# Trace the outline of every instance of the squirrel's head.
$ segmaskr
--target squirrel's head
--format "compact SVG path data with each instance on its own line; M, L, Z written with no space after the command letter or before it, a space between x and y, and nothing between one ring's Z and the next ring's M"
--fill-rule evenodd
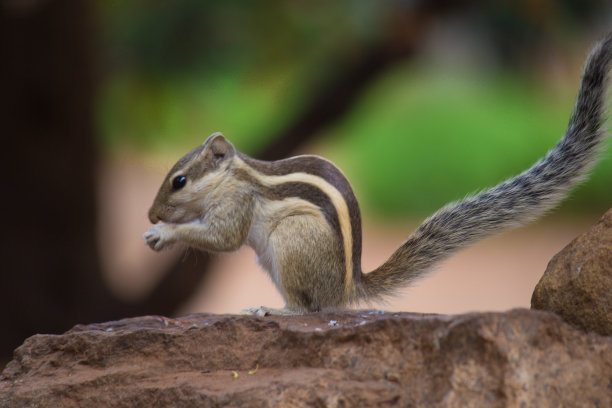
M207 138L205 142L181 158L168 173L157 194L148 214L150 221L155 224L159 221L173 223L184 223L194 221L199 218L205 212L207 204L206 197L214 194L229 175L228 169L236 153L234 146L220 133L215 133Z

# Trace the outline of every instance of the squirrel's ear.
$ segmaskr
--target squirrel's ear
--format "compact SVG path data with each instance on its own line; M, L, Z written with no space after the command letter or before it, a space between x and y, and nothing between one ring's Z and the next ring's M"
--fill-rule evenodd
M208 147L206 148L211 151L215 163L219 163L222 161L231 157L235 154L235 149L233 145L220 133L213 133L203 144Z
M217 132L213 133L209 136L206 139L203 143L202 146L204 146L208 145L211 141L220 136L220 137L224 138L223 134L220 132Z

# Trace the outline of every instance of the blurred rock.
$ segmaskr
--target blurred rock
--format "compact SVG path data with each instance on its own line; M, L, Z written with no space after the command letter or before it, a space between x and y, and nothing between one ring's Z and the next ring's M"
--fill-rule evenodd
M532 296L531 305L533 309L552 311L574 326L587 331L593 331L603 335L612 335L612 209L609 209L604 215L594 226L574 240L551 260L544 274L536 287Z
M4 371L0 380L0 406L124 407L141 406L213 406L254 407L273 406L377 406L502 407L612 406L612 338L576 330L551 313L519 309L503 313L483 313L447 316L359 311L291 317L270 317L194 315L175 320L158 317L145 317L77 327L62 335L36 335L26 340Z

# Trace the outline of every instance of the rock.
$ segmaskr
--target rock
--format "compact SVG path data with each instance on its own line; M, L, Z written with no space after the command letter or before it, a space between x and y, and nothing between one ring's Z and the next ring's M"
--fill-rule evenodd
M609 209L604 215L594 226L574 240L551 260L544 274L534 290L531 301L531 305L533 309L552 311L574 326L587 331L593 331L603 335L612 335L612 209Z
M576 330L552 313L518 309L503 313L479 313L451 316L355 311L339 313L273 317L192 315L176 320L159 317L144 317L76 327L62 335L34 335L18 348L0 378L0 406L125 407L143 406L204 407L324 406L351 407L385 406L502 407L612 406L612 338Z

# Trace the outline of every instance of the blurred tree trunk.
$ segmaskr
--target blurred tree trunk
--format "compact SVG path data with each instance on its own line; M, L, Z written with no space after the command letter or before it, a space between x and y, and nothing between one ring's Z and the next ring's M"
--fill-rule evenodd
M4 296L0 297L1 309L6 312L3 334L0 338L3 357L27 336L37 332L55 332L67 328L75 319L80 308L79 287L85 270L89 276L97 274L98 268L94 230L95 211L94 192L95 150L93 132L90 14L85 2L72 1L22 2L15 1L3 3L0 33L2 68L0 102L2 132L9 143L2 149L5 180L3 198L5 207L2 250L3 270L0 278Z

